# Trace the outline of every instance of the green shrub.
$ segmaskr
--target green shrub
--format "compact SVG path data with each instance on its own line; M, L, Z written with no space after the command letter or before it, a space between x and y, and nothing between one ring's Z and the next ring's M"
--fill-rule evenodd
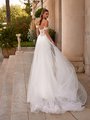
M19 18L10 25L14 28L14 34L22 33L21 34L21 40L26 41L27 41L27 36L28 30L31 20L31 18L29 17L21 17Z
M44 8L39 8L35 13L35 17L38 18L39 18L43 9Z
M3 26L1 22L0 24L0 28L4 27Z
M17 39L16 34L21 33L21 40L23 41L27 41L27 36L29 25L31 21L31 18L29 17L19 17L21 18L17 18L17 20L16 20L12 23L7 26L6 29L2 29L0 39L0 43L1 47L13 47L17 41Z
M21 40L21 47L35 47L35 43L32 41L28 42L30 41L22 42Z
M49 34L54 42L55 42L55 38L56 34L55 30L54 30L50 28L48 30Z
M29 29L27 36L28 41L32 41L35 40L35 42L37 38L36 31L35 30L31 30Z
M0 40L0 44L2 48L10 48L15 47L16 36L15 36L13 27L10 26L8 27L7 28L2 30L1 33Z

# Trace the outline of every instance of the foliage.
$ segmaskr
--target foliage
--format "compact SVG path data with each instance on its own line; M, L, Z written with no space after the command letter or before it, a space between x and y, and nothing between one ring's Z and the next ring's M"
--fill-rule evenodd
M30 41L31 41L35 40L35 42L37 38L36 31L34 30L30 30L30 28L27 35L27 39Z
M18 0L25 5L25 8L22 10L25 10L27 14L31 17L32 7L31 0Z
M55 42L55 38L56 34L55 30L54 30L50 28L48 30L49 34L54 42Z
M6 20L6 10L5 6L4 6L0 8L0 22L5 22Z
M31 7L32 7L30 3L24 3L26 6L24 10L25 10L27 14L31 17L31 11L32 11Z
M3 26L1 22L0 24L0 28L4 27Z
M26 11L22 9L21 6L17 5L11 5L10 8L11 22L12 22L18 18L19 17L27 16L29 15L25 12ZM4 6L0 8L0 22L6 22L6 7Z
M29 17L23 17L19 18L10 25L13 26L14 30L14 34L16 34L20 33L21 34L21 38L23 41L27 41L27 36L29 25L31 21L31 18Z
M43 9L44 8L39 8L35 13L35 17L38 18L39 18Z
M16 38L17 40L16 35L16 34L21 33L21 40L23 41L27 41L27 35L29 26L31 19L30 21L30 17L20 17L22 18L17 18L17 20L16 20L8 26L7 27L7 28L2 30L1 33L0 39L1 45L1 47L14 47L15 43L16 40L17 42Z
M29 15L18 5L14 5L10 7L11 13L11 20L12 22L18 18L19 17L27 17Z
M11 48L16 46L14 46L15 44L14 43L16 39L14 32L14 31L13 27L9 27L11 26L7 27L8 28L4 29L1 31L0 42L2 48Z
M21 41L21 47L35 47L35 43L32 41L28 41L24 42L26 41Z

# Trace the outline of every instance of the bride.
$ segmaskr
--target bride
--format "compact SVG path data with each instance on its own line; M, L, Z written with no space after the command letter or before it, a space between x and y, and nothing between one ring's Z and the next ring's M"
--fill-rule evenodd
M49 12L47 9L43 9L42 13L41 14L41 18L39 22L39 26L37 26L38 32L39 33L38 36L36 45L32 64L30 74L28 86L27 97L27 102L30 103L31 112L38 112L40 111L48 113L63 113L67 111L82 111L86 102L87 98L87 94L84 88L80 83L78 80L75 70L72 64L67 59L60 51L55 45L53 41L49 35L48 30L48 22L47 17L48 19Z

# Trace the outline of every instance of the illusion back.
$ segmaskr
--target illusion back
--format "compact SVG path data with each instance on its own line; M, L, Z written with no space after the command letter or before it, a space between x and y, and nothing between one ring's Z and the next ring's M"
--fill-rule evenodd
M49 29L47 28L49 27L45 27L42 29L39 28L40 34L41 35L45 35L45 30Z
M35 27L40 29L39 30L41 36L45 35L45 30L48 30L48 27L45 27L41 29L42 28L38 28L40 27L38 26Z

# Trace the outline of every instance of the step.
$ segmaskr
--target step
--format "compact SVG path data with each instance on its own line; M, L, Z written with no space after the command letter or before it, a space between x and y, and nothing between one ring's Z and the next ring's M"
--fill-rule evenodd
M32 51L36 48L34 47L22 47L21 50L24 51Z
M16 116L12 115L17 113L17 114L21 113L20 114L24 112L25 113L27 113L27 109L26 96L26 89L25 82L23 65L22 56L18 55L19 56L10 56L8 60L8 64L6 66L5 62L3 62L2 67L3 68L4 65L5 70L5 74L2 75L3 80L2 85L1 95L0 98L1 96L0 105L0 120L5 120L3 119L12 120L10 119L14 120ZM2 72L3 69L2 68L1 71ZM28 115L27 116L28 118Z
M7 67L8 61L8 59L4 59L0 66L0 97L1 99L2 86L4 80L6 76Z
M20 55L16 55L15 58L14 62L15 61L14 73L13 76L13 86L12 101L12 110L11 108L12 113L18 113L27 112L26 96L26 90L25 81L24 72L23 61L21 53Z
M1 96L0 105L0 120L2 119L2 120L7 118L7 120L10 120L11 116L11 108L12 98L11 100L12 96L12 83L13 75L12 75L14 67L14 65L15 64L11 65L11 62L13 59L12 60L13 56L11 59L11 57L8 59L4 59L3 64L2 62L3 66L1 66L5 68L5 70L3 74L2 75L2 79L3 77L2 82L2 87L1 94L0 98ZM1 72L3 72L3 69L1 67ZM5 60L5 65L4 63Z

